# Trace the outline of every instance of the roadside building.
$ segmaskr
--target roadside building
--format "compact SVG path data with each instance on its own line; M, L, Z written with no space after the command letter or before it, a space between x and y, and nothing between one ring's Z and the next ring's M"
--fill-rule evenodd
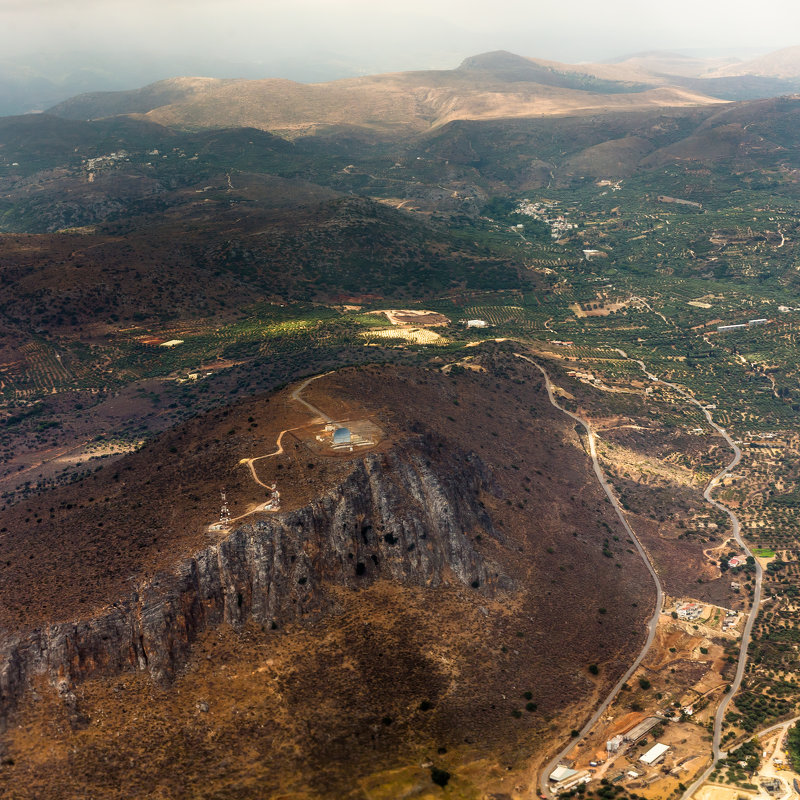
M557 793L570 790L582 783L589 783L591 776L587 770L582 770L578 771L562 765L558 765L549 775L550 786L551 790Z
M703 610L703 605L695 602L687 602L678 606L677 611L678 618L687 621L694 621L700 618Z

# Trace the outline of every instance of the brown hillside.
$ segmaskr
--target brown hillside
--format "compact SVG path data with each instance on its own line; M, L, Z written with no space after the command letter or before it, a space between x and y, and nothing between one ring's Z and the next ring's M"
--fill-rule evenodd
M700 105L719 102L699 88L688 89L644 70L615 65L572 65L529 59L501 51L468 58L458 69L384 74L317 84L303 84L281 79L215 81L196 78L171 79L131 92L99 93L79 96L50 109L53 114L74 119L95 119L121 114L136 114L163 125L189 129L239 126L274 131L293 138L317 131L357 127L377 133L422 132L454 120L523 118Z
M765 145L761 137L748 131L738 122L725 125L718 125L712 128L699 129L696 133L677 143L660 149L645 157L640 164L645 167L652 167L673 163L677 160L713 161L746 156L752 148L763 150Z
M530 780L526 759L577 725L581 703L599 694L621 671L644 637L643 619L649 612L653 591L639 558L632 555L571 422L550 406L537 372L508 353L477 354L466 369L446 376L440 370L369 368L343 370L309 385L305 399L339 415L369 415L384 433L374 464L392 464L396 452L436 474L455 474L482 463L480 501L490 519L458 545L504 579L471 586L445 566L439 578L421 583L413 571L393 578L405 557L389 539L359 547L378 556L342 583L334 582L332 564L318 562L312 543L341 540L338 528L280 534L307 543L297 553L316 599L306 614L283 610L265 630L251 618L200 633L173 682L159 689L139 670L92 679L100 664L82 661L84 681L56 692L43 683L24 701L3 745L13 762L0 771L0 787L18 798L226 797L361 798L374 795L427 797L431 790L429 758L451 771L456 792L499 791ZM184 555L209 544L200 524L214 515L216 491L223 480L238 510L258 497L238 459L263 452L279 428L301 424L302 409L285 392L245 402L187 424L79 484L2 511L0 604L5 630L95 614L155 574L162 593L176 577L169 568ZM318 454L301 439L262 471L263 478L278 477L289 514L347 477L367 456ZM442 531L429 529L427 551L439 552ZM601 665L598 679L585 670L590 662ZM291 590L305 608L305 586ZM358 538L372 542L376 534L363 528ZM524 711L528 690L534 704Z
M642 158L652 150L652 144L642 137L630 136L624 138L609 141L587 148L566 160L561 166L560 172L565 174L595 177L626 177L635 173Z
M789 79L800 78L800 45L781 49L756 58L724 66L710 72L705 77L718 77L752 75Z
M638 92L605 94L527 83L506 84L498 82L476 84L471 76L453 71L441 73L405 73L347 80L309 86L283 81L245 81L213 89L200 99L164 106L148 113L146 118L161 125L193 128L235 125L280 132L291 137L307 134L318 128L356 125L379 131L406 129L410 132L427 130L457 119L499 119L591 113L614 110L638 110L656 107L701 105L718 101L698 93L676 88L660 88Z
M161 212L106 225L44 235L0 234L0 320L23 321L31 328L68 332L80 328L103 331L142 319L209 316L265 300L316 300L328 302L344 293L419 297L429 293L433 275L437 286L458 287L479 281L501 286L518 281L515 264L487 253L468 242L454 240L446 229L363 198L344 197L320 186L268 176L238 174L234 190L228 188L226 175L213 176L205 192L192 187L171 193ZM56 226L66 212L97 208L86 195L93 191L96 203L107 185L57 181L50 191L65 187L60 203L48 206ZM110 181L108 187L118 191L125 181Z

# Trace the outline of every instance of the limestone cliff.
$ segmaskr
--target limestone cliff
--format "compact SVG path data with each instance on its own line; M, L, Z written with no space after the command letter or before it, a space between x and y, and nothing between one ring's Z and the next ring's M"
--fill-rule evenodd
M292 619L325 612L330 606L328 587L334 584L355 590L380 578L424 587L460 583L475 591L490 593L509 581L474 548L475 535L498 537L478 495L491 488L491 476L476 454L453 451L426 437L419 437L384 454L370 454L355 462L349 477L338 487L303 508L269 517L262 516L233 530L226 538L183 560L174 571L142 583L103 613L91 619L61 623L4 641L0 650L0 729L4 726L33 676L45 674L58 687L77 725L81 720L70 688L84 679L144 669L158 682L168 682L185 661L190 646L202 630L224 622L237 626L250 619L267 626L279 626Z

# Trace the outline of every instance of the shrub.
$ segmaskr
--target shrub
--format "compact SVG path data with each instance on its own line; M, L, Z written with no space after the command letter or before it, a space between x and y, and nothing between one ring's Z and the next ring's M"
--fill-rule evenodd
M432 767L431 774L432 781L437 785L443 788L447 785L452 775L447 771L436 767Z

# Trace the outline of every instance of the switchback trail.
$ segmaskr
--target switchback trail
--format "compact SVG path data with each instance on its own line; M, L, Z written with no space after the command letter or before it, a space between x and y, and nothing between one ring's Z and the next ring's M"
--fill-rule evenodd
M286 433L302 429L311 423L281 430L276 439L276 448L273 452L260 456L241 459L239 463L248 467L254 481L262 487L269 489L272 488L260 480L254 465L256 461L274 457L283 453L282 438ZM291 398L306 407L316 418L320 418L327 423L332 423L333 419L315 406L303 399L300 394L310 383L332 373L330 371L306 379L295 389L291 393ZM244 514L230 520L230 522L234 522L263 509L264 504L260 504Z
M602 470L597 457L594 432L588 421L565 409L557 402L549 375L543 367L531 358L515 353L516 356L534 365L543 375L549 400L554 407L577 422L586 430L589 442L589 448L596 476L625 529L643 560L652 578L656 588L656 602L652 617L648 624L648 634L645 644L633 663L612 689L610 693L577 735L555 756L545 766L539 776L539 785L542 796L552 796L549 788L548 777L561 760L567 756L590 731L616 697L622 687L638 668L646 656L655 637L659 618L663 602L663 591L660 581L646 552L630 526L616 497Z

